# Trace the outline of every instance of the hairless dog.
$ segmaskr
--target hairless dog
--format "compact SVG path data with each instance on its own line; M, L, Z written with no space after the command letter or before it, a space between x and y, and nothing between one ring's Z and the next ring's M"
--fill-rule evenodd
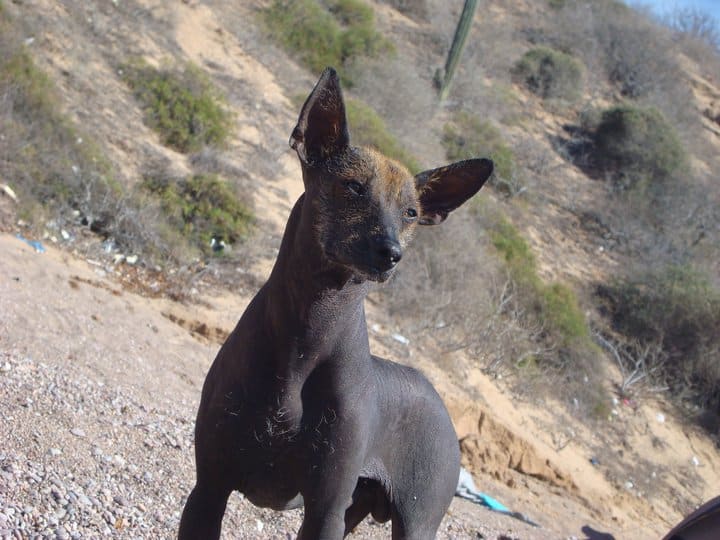
M218 353L204 383L195 432L197 480L184 508L178 536L182 539L218 539L228 496L234 489L242 492L253 505L281 510L305 506L298 539L339 539L350 533L369 513L380 522L392 519L392 539L433 539L458 484L460 454L456 434L443 401L419 371L371 355L363 304L371 283L388 280L417 226L438 224L479 190L494 169L490 159L473 159L411 175L405 167L373 150L350 145L344 102L336 71L328 67L306 101L290 140L301 164L305 192L292 209L273 271Z

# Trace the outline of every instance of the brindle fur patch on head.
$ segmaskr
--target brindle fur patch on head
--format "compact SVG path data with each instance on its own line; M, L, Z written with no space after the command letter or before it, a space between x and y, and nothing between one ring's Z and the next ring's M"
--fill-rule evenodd
M373 259L373 242L389 241L398 243L403 248L407 245L415 228L415 220L407 215L408 208L418 213L418 200L413 176L405 167L370 148L348 146L344 152L335 156L313 170L314 181L307 193L313 206L314 228L323 253L330 261L352 270L355 275L362 278L383 281L389 277L392 269L381 267Z

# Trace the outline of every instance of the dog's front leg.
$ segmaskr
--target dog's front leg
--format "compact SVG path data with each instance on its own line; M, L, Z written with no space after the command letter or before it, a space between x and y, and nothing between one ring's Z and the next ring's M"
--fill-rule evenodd
M302 525L298 534L298 540L339 540L343 538L345 529L344 516L345 512L336 508L319 508L310 509L306 503L305 514Z
M345 419L323 434L324 443L318 448L313 450L309 460L309 472L303 489L304 505L304 518L297 540L341 540L344 536L346 511L352 503L352 496L357 484L358 476L363 464L367 439L367 424L362 421Z
M352 502L352 495L357 482L357 473L352 474L348 471L342 472L336 471L324 481L320 481L314 486L310 495L305 497L304 519L298 535L298 540L339 540L343 538L345 530L345 512Z

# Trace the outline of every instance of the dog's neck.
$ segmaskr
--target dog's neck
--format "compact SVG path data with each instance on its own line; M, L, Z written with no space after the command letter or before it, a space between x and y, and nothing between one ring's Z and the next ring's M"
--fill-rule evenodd
M320 245L314 236L309 206L303 194L294 206L287 224L276 263L267 284L266 313L266 323L274 340L293 342L297 348L297 369L306 373L319 363L338 358L361 361L370 356L363 302L371 283L356 278L351 271L330 262L322 253Z

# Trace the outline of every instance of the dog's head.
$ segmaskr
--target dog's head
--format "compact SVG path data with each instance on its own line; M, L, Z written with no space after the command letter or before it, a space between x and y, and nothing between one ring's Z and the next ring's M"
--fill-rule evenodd
M492 173L493 165L489 159L473 159L422 172L414 176L401 164L369 148L351 146L349 136L344 102L337 74L332 68L327 68L303 106L298 122L291 136L290 143L300 158L305 186L306 205L312 205L313 229L325 257L331 262L351 270L357 278L384 281L388 278L399 261L417 225L435 225L445 220L450 212L456 209L476 193Z

